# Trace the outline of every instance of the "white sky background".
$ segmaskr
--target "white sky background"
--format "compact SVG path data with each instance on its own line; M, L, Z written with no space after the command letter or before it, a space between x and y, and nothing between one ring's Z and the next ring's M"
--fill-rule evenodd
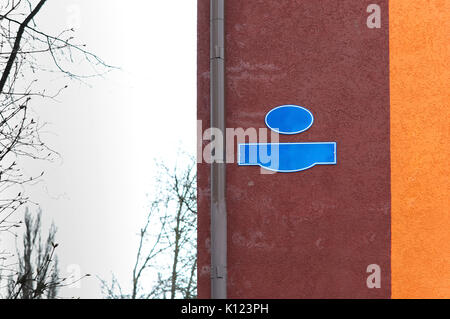
M102 298L96 274L108 280L114 272L120 281L129 284L136 250L137 234L147 211L149 200L146 194L151 194L153 187L152 180L155 173L154 158L172 162L180 147L195 156L196 144L196 0L49 0L36 19L41 28L48 33L57 34L68 27L76 27L76 39L108 63L123 68L100 78L90 80L91 87L63 79L49 81L48 87L55 89L68 83L70 87L59 97L60 103L34 101L33 106L41 121L50 122L43 139L61 155L63 159L54 163L30 162L26 168L28 172L45 170L44 181L27 189L28 193L42 208L46 231L52 219L58 227L57 240L60 245L57 250L62 274L67 276L67 270L80 268L81 274L88 273L94 275L82 281L80 285L62 291L65 297Z

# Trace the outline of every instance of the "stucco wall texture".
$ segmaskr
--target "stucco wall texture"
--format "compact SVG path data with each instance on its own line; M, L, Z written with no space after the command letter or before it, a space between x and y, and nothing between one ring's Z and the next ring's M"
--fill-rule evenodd
M337 165L319 165L308 170L295 173L262 174L258 167L239 166L235 163L227 164L228 244L228 297L237 298L450 298L450 224L448 194L449 158L449 62L450 1L324 0L246 1L226 0L226 74L227 128L265 128L264 119L267 112L278 105L291 104L305 106L315 115L314 126L300 135L280 136L280 142L337 142ZM198 292L200 298L210 298L210 271L209 164L198 163ZM198 0L198 119L203 120L203 128L209 127L209 0ZM381 7L381 28L369 29L366 24L368 5L373 3ZM370 289L366 286L367 268L372 263L381 267L381 287Z
M450 1L444 0L418 1L390 0L390 34L391 140L392 254L392 298L450 298L450 207L449 203L450 177L450 84Z

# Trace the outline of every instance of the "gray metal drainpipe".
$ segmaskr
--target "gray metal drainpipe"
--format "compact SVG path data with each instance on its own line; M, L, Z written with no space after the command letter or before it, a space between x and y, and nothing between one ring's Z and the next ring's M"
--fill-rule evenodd
M210 16L210 38L211 46L210 65L211 127L219 129L223 133L222 150L214 150L222 152L222 161L218 160L211 163L211 276L211 299L227 299L227 222L226 199L226 152L225 94L225 47L224 24L225 15L224 10L225 0L210 0L211 11ZM215 157L220 159L217 153Z

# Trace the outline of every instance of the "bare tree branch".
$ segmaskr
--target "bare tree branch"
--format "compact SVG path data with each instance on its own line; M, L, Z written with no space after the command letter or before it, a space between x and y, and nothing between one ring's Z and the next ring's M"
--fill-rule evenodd
M88 51L85 45L74 43L73 29L63 30L56 35L51 35L41 30L35 21L43 6L53 2L45 0L7 0L0 3L0 176L0 236L8 234L16 237L16 232L23 224L14 218L14 213L26 205L38 205L26 193L27 185L38 183L45 172L35 172L27 173L23 166L27 160L39 160L52 161L59 157L58 152L52 149L40 135L47 123L41 123L34 107L37 101L55 100L68 86L65 82L49 88L46 81L42 81L44 76L63 76L63 80L77 80L85 83L85 79L95 76L100 76L110 71L113 67L109 66L96 55ZM9 278L7 272L14 268L15 264L8 261L12 255L0 247L0 294L3 287L2 280ZM30 296L27 291L28 272L24 271L19 282L25 281L16 295ZM52 273L49 262L41 262L37 273L48 276ZM41 295L42 289L49 291L47 286L36 286L37 295ZM76 63L77 73L69 69ZM39 278L30 278L35 282L42 284ZM54 296L53 292L49 292L48 297ZM67 285L61 281L60 285Z
M190 157L187 164L182 165L181 169L177 168L171 169L162 163L158 164L160 174L156 181L155 187L157 191L151 203L149 212L145 223L139 234L139 240L134 267L132 272L131 293L124 294L117 279L113 276L111 283L101 280L103 291L106 297L115 299L120 298L142 299L155 298L196 298L197 294L196 279L197 272L196 231L197 212L196 207L196 168L194 159ZM152 286L144 287L143 278L156 275L157 279Z
M20 25L16 35L14 44L13 49L10 55L4 71L0 80L0 93L2 93L7 80L10 74L13 64L15 61L20 47L20 43L25 29L31 20L33 19L43 6L47 0L40 0L36 6L26 18ZM7 18L7 15L0 15L0 19ZM13 7L8 13L15 9L13 5Z

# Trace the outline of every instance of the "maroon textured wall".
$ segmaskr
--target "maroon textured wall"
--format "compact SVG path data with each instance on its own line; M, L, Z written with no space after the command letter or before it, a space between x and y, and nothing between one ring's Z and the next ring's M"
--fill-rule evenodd
M326 0L256 1L226 0L227 127L263 128L265 114L274 107L285 104L294 104L306 107L314 113L315 123L309 130L299 135L281 137L280 142L337 141L337 165L318 166L302 172L262 175L258 167L227 165L228 245L228 293L230 298L390 298L390 200L389 99L388 0L376 1L381 6L384 28L368 30L366 8L373 0ZM198 164L198 254L199 298L210 297L209 252L209 165ZM203 128L209 127L209 0L198 0L198 118L203 120ZM382 270L381 289L368 289L366 285L368 264L379 264Z

